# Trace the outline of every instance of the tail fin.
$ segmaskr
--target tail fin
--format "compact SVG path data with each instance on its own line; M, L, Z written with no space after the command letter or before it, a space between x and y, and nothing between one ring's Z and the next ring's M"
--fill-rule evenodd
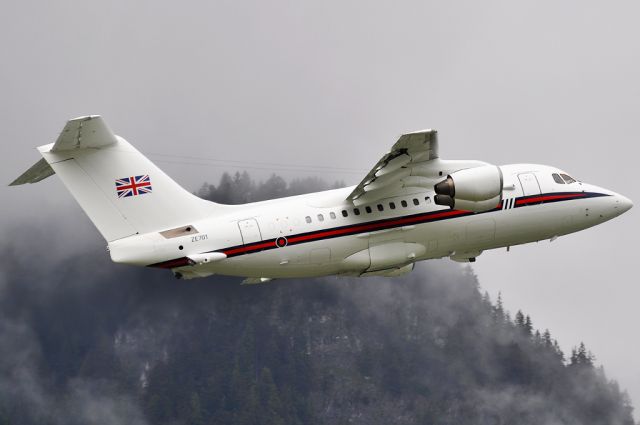
M55 173L59 176L102 235L109 242L132 235L174 228L209 216L223 206L199 198L181 187L126 141L112 132L100 116L88 116L69 120L56 142L38 148L43 158L14 181L11 185L37 182Z

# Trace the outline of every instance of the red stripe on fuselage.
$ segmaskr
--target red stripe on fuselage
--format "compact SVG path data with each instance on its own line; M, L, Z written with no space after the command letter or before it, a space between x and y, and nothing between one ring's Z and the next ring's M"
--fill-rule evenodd
M441 219L468 215L472 213L465 210L445 210L443 211L424 213L406 217L386 219L377 222L358 224L321 231L312 232L288 237L288 245L319 240L327 238L344 236L414 224L427 223ZM582 193L569 193L550 195L542 195L516 199L515 206L521 206L546 202L551 202L608 195L580 192ZM276 239L245 245L237 246L210 252L222 252L229 257L256 252L266 249L277 248ZM172 268L187 265L190 261L185 257L150 265L152 267ZM503 208L502 201L497 207L486 212L498 211Z
M246 245L222 251L225 255L230 256L240 254L249 251L260 250L266 248L270 248L275 246L274 241L268 241L270 242L265 242L253 245Z

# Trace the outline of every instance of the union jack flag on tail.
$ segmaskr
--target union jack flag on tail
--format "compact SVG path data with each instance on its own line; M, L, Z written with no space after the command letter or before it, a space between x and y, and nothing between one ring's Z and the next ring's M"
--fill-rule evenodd
M152 188L149 175L138 175L140 176L128 177L115 180L116 191L119 198L134 196L150 193L152 192Z

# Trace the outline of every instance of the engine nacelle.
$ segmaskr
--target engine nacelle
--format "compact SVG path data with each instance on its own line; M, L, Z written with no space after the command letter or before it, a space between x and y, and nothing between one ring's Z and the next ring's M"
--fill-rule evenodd
M435 185L436 196L434 198L435 203L439 205L445 205L456 209L477 212L481 212L493 209L499 205L502 199L503 176L499 167L491 165L486 165L478 167L460 170L452 173L443 181Z

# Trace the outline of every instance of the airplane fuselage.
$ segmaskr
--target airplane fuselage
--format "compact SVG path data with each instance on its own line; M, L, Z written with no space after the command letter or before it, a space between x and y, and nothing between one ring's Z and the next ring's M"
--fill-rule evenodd
M615 217L630 208L630 200L609 190L580 182L558 184L551 175L561 172L552 166L519 164L500 166L504 179L502 201L496 208L478 213L453 209L434 204L434 191L424 191L386 199L357 207L344 199L352 187L243 205L239 208L230 207L227 214L207 220L187 224L182 235L167 238L158 234L140 236L135 241L128 237L129 249L118 246L118 241L111 244L113 260L119 261L117 251L125 248L128 263L173 269L178 276L187 278L218 274L244 276L267 279L307 276L344 275L377 275L394 276L410 271L416 261L446 257L459 261L472 261L485 250L551 239L596 225ZM197 255L210 255L210 261L199 263L188 257L198 259ZM144 254L132 259L132 250Z

